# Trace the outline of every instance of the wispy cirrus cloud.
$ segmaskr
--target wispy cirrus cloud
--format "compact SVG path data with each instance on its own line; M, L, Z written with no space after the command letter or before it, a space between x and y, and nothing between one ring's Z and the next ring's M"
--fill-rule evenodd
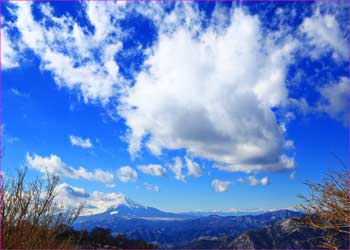
M11 94L19 97L29 97L29 94L21 91L20 90L15 88L11 88L9 91Z
M150 183L145 182L144 184L145 188L146 189L150 191L159 192L160 190L159 186L150 184Z

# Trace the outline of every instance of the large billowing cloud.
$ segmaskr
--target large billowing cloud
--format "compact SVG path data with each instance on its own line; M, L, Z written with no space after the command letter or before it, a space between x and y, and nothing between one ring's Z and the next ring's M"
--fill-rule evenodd
M297 45L295 41L288 39L278 43L274 41L273 35L262 34L258 17L249 15L237 8L232 15L230 26L219 34L213 27L195 37L189 29L179 27L174 33L160 34L159 40L145 64L145 69L137 76L135 85L129 89L121 99L120 115L124 117L130 130L128 139L130 154L136 154L143 146L142 141L147 137L145 144L155 155L160 155L163 149L186 149L188 154L217 162L222 170L235 171L278 171L294 167L293 160L284 154L285 136L279 125L272 108L285 104L288 94L285 84L286 69L291 60L293 51ZM181 175L177 174L178 179L182 179Z
M40 69L50 71L58 86L78 91L85 102L99 102L109 107L117 103L118 114L122 117L129 129L127 136L130 153L134 156L146 147L155 155L160 156L163 150L186 150L186 156L177 160L176 164L170 167L178 180L185 180L186 176L200 177L203 169L191 159L202 158L213 162L215 167L222 170L248 172L281 171L295 168L294 159L286 153L286 145L291 141L286 138L286 127L276 116L275 108L285 108L289 103L286 82L288 67L293 61L294 52L301 48L300 44L307 44L313 49L307 52L316 59L322 53L333 53L334 59L345 59L349 51L349 46L335 17L329 14L323 15L316 11L312 16L304 18L296 34L286 34L281 30L272 31L262 27L260 17L249 14L243 8L235 7L230 10L216 6L210 19L203 22L206 17L194 3L176 3L174 8L168 12L163 9L164 5L157 3L138 4L115 2L93 3L82 3L82 12L93 29L89 29L67 13L58 17L48 4L38 4L39 18L33 18L32 3L10 3L15 21L3 28L5 35L2 39L6 50L2 55L6 68L18 67L21 60L14 52L16 48L22 53L29 48L40 60ZM119 23L127 17L129 13L137 13L153 21L158 33L153 48L138 46L147 59L140 72L132 72L133 80L127 79L121 74L119 53L125 49L124 38L131 35ZM321 87L319 107L311 109L327 113L330 117L344 121L336 95L343 97L343 84ZM14 26L19 32L19 40L11 43L7 30ZM204 29L202 23L208 24ZM183 172L186 165L187 173ZM333 89L337 94L331 94Z

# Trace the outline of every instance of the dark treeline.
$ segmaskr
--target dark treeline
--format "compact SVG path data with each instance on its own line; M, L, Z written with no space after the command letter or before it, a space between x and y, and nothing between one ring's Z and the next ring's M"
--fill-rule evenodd
M113 249L117 248L124 249L152 249L156 248L155 246L142 240L128 239L126 235L113 235L111 230L99 227L97 227L90 231L84 230L78 231L71 228L65 230L62 234L58 235L58 240L66 241L70 241L70 245L76 248L105 248L109 248Z

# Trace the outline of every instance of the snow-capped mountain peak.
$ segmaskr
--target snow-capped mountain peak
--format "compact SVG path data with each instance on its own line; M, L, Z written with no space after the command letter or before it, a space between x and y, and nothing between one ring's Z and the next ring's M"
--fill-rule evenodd
M86 201L86 205L82 212L83 217L84 216L89 215L94 215L103 213L108 212L110 213L117 210L118 208L122 207L126 207L132 209L146 209L146 207L128 198L123 194L119 193L111 193L93 192L90 198ZM112 213L117 215L117 212Z

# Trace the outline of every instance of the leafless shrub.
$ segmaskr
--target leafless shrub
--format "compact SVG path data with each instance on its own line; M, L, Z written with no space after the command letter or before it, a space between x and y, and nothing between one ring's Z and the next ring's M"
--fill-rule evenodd
M61 240L59 236L69 228L80 213L83 205L77 205L76 209L66 210L57 204L56 199L57 194L55 190L59 180L57 176L47 174L46 179L35 178L32 182L26 182L26 170L18 170L16 175L13 177L6 175L2 183L2 194L3 198L1 206L2 226L2 249L48 249L67 248L74 247L72 243L69 239Z
M312 228L324 230L327 232L323 240L323 247L334 249L338 249L341 247L343 239L349 240L350 228L350 174L349 167L346 167L343 163L343 172L328 172L324 178L323 178L321 183L313 183L307 180L305 183L309 190L309 194L306 196L300 195L299 197L303 200L303 204L299 206L306 213L304 222L307 226L311 226Z

